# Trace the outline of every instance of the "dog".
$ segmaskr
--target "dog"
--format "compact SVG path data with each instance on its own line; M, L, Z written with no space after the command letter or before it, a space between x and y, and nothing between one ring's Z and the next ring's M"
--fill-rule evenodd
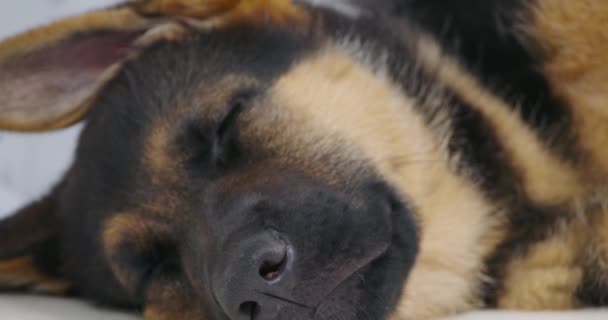
M431 319L483 308L557 310L608 305L608 153L605 146L608 141L608 2L601 0L469 0L457 1L391 0L315 1L262 0L152 0L131 2L59 21L0 42L0 129L39 133L85 122L73 165L52 191L0 223L0 287L4 292L17 290L56 295L74 295L106 305L139 309L146 320L265 320L278 319L412 320Z

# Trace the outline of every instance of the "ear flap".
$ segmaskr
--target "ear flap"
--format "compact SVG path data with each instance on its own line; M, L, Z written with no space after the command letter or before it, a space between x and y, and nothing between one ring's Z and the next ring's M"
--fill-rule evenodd
M308 18L305 10L301 7L295 5L293 0L207 0L203 1L199 0L147 0L136 4L137 10L143 14L150 15L169 15L190 18L189 22L200 27L221 27L238 24L266 24L271 23L275 24L294 23L299 24L305 22Z
M164 40L173 40L181 38L190 30L223 27L236 24L256 24L302 22L306 17L305 11L288 0L138 0L112 9L99 11L63 20L4 41L0 43L0 130L25 131L43 131L66 127L82 119L103 87L120 69L124 61L149 44Z
M165 21L143 18L131 7L123 6L112 9L99 11L63 20L58 22L0 42L0 130L27 131L42 131L66 127L82 119L98 93L102 88L115 74L126 59L135 54L145 46L160 40L171 40L180 36L186 30L175 24L169 24Z
M51 195L42 200L34 202L20 210L14 215L0 221L0 271L0 291L11 290L27 290L45 293L58 294L65 294L70 287L67 282L60 279L56 276L58 253L56 238L56 223L53 212L54 208L54 200Z

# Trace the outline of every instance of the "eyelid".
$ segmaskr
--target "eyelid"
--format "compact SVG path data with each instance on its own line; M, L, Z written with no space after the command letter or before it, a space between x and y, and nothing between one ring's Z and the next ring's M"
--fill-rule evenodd
M244 90L235 95L231 100L228 110L220 122L217 129L217 136L221 139L225 136L228 131L236 121L241 113L246 110L249 105L256 95L252 88L247 90Z

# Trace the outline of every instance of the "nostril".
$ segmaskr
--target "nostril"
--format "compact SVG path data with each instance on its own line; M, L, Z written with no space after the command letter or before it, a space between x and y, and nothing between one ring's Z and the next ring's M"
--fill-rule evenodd
M255 320L258 316L259 315L261 310L260 305L256 302L252 301L249 301L242 303L239 308L239 310L241 314L246 316L250 319Z
M256 229L251 232L228 240L227 253L221 257L218 264L213 266L218 271L214 271L212 281L212 292L215 296L221 311L225 313L226 319L241 320L267 320L276 319L283 309L284 300L276 297L290 296L297 280L298 270L296 248L280 234L271 230L262 232Z
M259 273L262 278L267 281L273 281L277 279L281 276L285 269L287 264L288 257L287 250L279 262L268 261L264 261L259 269Z

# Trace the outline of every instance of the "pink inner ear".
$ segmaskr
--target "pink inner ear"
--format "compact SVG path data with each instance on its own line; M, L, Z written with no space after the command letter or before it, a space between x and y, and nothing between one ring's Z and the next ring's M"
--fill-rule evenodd
M0 65L0 116L27 122L48 119L70 112L93 94L95 89L100 85L100 76L111 66L126 58L134 42L140 36L141 32L99 32L88 34L80 34L49 47L40 49L30 53L10 59Z
M133 43L142 33L121 33L99 32L101 33L90 35L91 34L77 36L41 53L48 57L36 60L57 66L68 66L75 69L104 69L113 64L125 58L131 48Z

